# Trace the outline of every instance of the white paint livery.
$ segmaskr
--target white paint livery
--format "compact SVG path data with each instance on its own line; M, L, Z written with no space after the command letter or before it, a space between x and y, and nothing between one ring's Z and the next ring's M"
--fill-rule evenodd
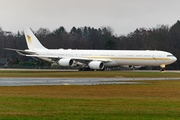
M16 50L18 49L5 48L8 50L13 50L20 54L26 56L35 57L51 62L55 62L59 64L61 66L78 66L83 69L83 68L98 69L102 70L106 67L113 66L123 66L127 65L136 66L159 66L164 69L166 65L173 63L178 59L170 53L169 52L154 50L155 51L149 50L82 50L62 49L48 49L43 46L38 40L36 37L28 27L25 27L24 30L26 40L28 48L27 50Z

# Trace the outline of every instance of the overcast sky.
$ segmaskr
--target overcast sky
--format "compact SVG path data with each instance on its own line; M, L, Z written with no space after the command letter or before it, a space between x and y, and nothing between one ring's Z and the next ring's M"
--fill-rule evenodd
M52 31L62 26L69 32L73 26L77 27L81 27L88 26L96 28L100 28L103 26L111 26L116 34L121 35L125 34L132 32L137 28L145 27L146 28L152 28L162 24L171 26L177 22L180 18L180 0L0 0L0 25L4 31L12 31L13 33L17 33L17 31L22 31L24 26L29 26L36 32L40 27L47 28Z

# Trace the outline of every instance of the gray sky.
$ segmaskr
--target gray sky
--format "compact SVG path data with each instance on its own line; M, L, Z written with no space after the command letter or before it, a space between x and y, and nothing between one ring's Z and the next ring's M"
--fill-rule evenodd
M4 31L11 31L15 33L18 31L22 31L24 26L30 26L33 30L37 31L40 27L47 28L52 31L62 26L69 32L73 26L77 27L81 27L88 26L96 28L100 28L103 26L111 26L116 34L119 35L125 34L132 32L137 28L145 27L146 28L152 28L162 24L171 26L179 20L180 16L180 0L0 0L0 25Z

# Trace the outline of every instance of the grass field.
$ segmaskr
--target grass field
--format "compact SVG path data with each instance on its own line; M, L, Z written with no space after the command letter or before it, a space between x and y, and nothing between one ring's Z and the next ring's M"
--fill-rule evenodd
M180 73L176 72L144 72L120 71L82 71L84 72L76 71L65 71L67 72L61 71L44 71L39 70L35 71L29 70L26 71L22 70L14 71L16 70L0 70L0 77L71 77L69 78L77 77L81 78L86 77L106 77L104 78L113 77L139 77L143 78L152 77L156 78L159 77L180 77Z
M88 86L32 86L10 87L0 87L0 119L38 119L75 119L79 120L88 119L109 119L113 120L122 119L133 120L142 119L169 120L180 119L180 81L148 81L148 84L139 85L110 85Z
M106 85L84 86L30 86L8 87L0 87L0 119L28 120L57 119L67 120L71 119L82 120L86 119L93 120L99 119L102 120L115 120L119 119L132 120L172 120L180 118L180 81L169 80L167 81L146 81L147 84L127 85ZM99 75L104 75L103 77L159 77L180 77L179 73L165 73L155 72L151 73L147 72L146 73L142 72L118 72L120 71L112 72L78 72L49 72L42 72L24 71L18 72L8 71L0 71L0 75L4 77L43 77L43 73L48 77L74 77L88 77L86 76L95 77L102 77Z

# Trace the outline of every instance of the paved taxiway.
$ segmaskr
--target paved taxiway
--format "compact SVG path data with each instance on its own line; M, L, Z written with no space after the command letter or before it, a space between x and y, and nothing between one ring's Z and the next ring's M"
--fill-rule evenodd
M139 81L150 80L180 80L180 78L0 78L0 86L27 86L44 85L92 85L109 84L145 84L145 82L141 82ZM136 81L138 80L139 82Z

